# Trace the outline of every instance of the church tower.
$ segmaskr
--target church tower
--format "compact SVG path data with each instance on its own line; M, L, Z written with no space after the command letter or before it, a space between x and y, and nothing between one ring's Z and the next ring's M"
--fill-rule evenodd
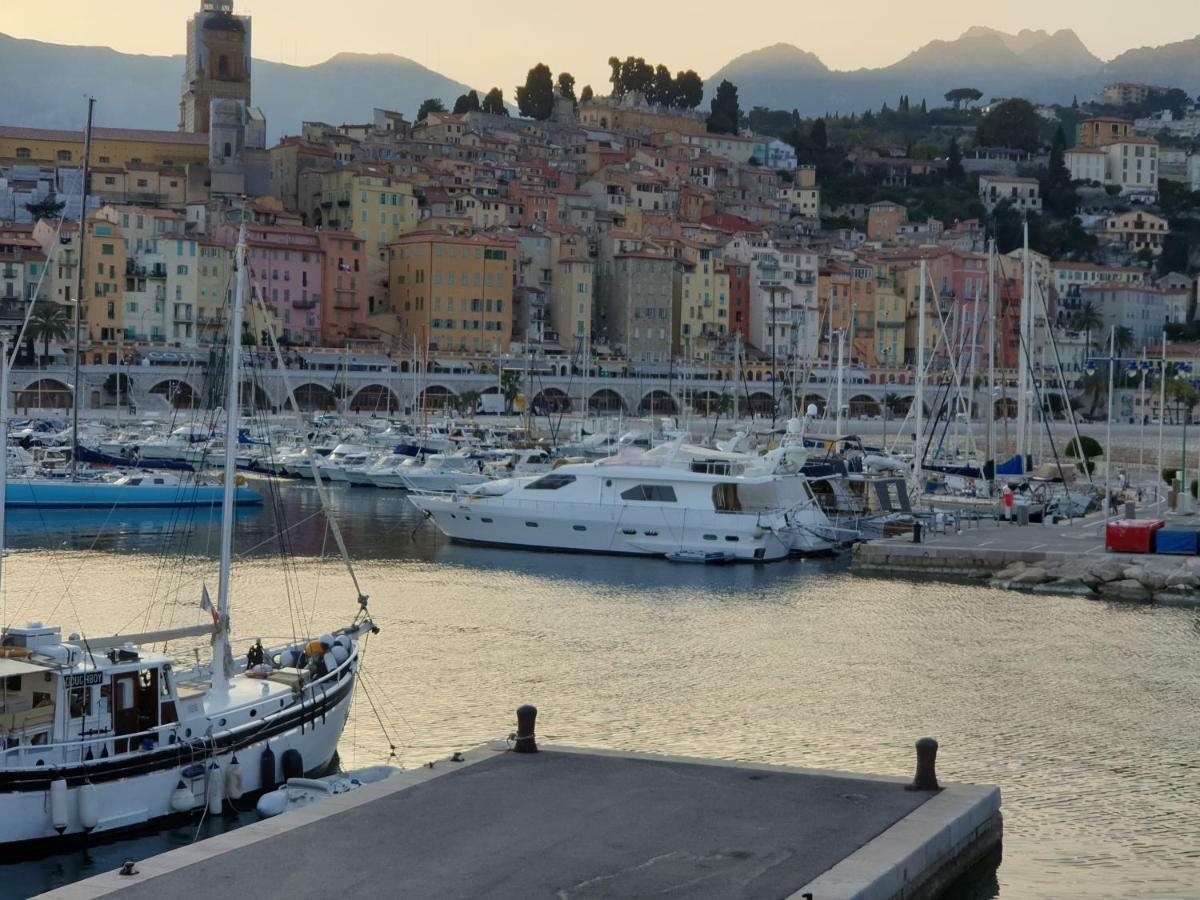
M212 100L236 100L249 107L251 98L251 21L249 16L238 16L233 14L233 0L201 0L200 10L189 19L187 26L187 53L180 108L180 131L192 133L208 133L210 129L210 105Z

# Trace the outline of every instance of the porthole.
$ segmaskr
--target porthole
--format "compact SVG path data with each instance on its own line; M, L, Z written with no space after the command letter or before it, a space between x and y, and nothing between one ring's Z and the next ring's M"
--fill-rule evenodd
M493 519L489 517L481 517L481 523L491 524L493 523Z
M192 735L192 729L188 728L185 731L185 737L190 738Z
M573 530L580 532L587 531L586 526L580 525L574 525Z
M626 535L636 535L636 529L622 529L622 533Z
M538 527L538 523L529 521L525 522L526 527L534 528Z
M251 717L255 717L256 715L256 710L252 708L249 712L249 716Z
M713 541L717 540L717 535L713 534L704 534L703 539L707 541Z
M218 722L219 726L224 727L226 725L227 721L225 718L221 718Z
M647 530L642 533L647 536L658 536L658 532L654 530Z
M732 535L728 535L724 538L728 542L737 542L740 540L738 536Z

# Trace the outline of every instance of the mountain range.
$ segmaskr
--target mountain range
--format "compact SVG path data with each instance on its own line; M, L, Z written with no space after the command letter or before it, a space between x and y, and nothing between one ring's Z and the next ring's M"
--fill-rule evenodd
M33 127L75 129L82 128L85 94L97 96L96 123L106 127L136 127L172 130L177 129L184 56L127 55L108 48L69 46L16 38L0 33L0 123ZM448 104L470 88L399 55L342 53L314 66L294 66L257 59L252 62L253 103L265 111L272 141L282 134L298 134L302 121L313 120L337 124L370 121L373 107L399 110L412 119L424 98L438 97Z
M987 98L1021 96L1042 103L1068 103L1089 98L1106 84L1118 81L1135 81L1182 88L1193 96L1200 92L1200 37L1152 48L1133 49L1107 62L1094 55L1071 29L1054 32L1024 30L1014 35L978 26L969 29L953 41L932 41L895 63L882 68L839 71L828 69L817 56L785 42L741 55L710 76L705 85L710 92L724 78L737 85L742 109L757 105L778 109L796 109L805 117L835 111L846 113L879 108L885 101L894 107L903 93L915 104L941 102L945 92L958 87L975 87Z
M738 56L705 80L710 93L723 78L737 84L742 109L757 105L798 111L805 116L879 108L884 101L894 106L901 94L933 104L954 87L975 87L987 97L1023 96L1035 101L1067 103L1092 96L1107 82L1133 81L1180 87L1193 96L1200 92L1200 36L1159 47L1132 49L1107 62L1092 54L1072 30L1009 33L973 26L953 41L934 40L888 67L847 71L830 70L816 55L784 42ZM85 92L98 97L96 122L106 127L176 128L184 57L123 54L108 48L60 45L0 35L0 123L77 130L81 125ZM341 53L318 65L294 66L262 60L253 61L253 101L266 112L271 138L298 133L301 121L368 121L373 107L397 109L412 117L424 98L439 97L449 106L468 86L398 55Z

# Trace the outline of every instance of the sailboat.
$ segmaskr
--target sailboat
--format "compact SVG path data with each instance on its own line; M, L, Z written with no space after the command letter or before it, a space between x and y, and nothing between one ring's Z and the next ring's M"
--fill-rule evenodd
M280 647L253 647L245 660L235 662L231 650L231 567L234 524L236 441L225 444L218 598L215 607L204 588L199 604L212 620L200 626L103 638L64 637L60 627L36 622L0 630L0 729L5 735L0 757L0 848L55 842L133 827L204 808L218 813L226 803L273 789L281 779L322 772L332 760L351 707L364 637L378 630L367 613L367 598L359 592L357 612L345 627ZM237 281L226 353L226 421L238 421L241 325L246 287L246 233L243 225L236 252ZM211 661L184 672L173 667L171 657L151 647L204 634L212 639ZM7 425L9 360L6 346L0 373L0 430ZM5 492L7 460L0 452L0 496ZM3 505L0 501L0 578L3 560ZM340 547L340 533L330 521Z

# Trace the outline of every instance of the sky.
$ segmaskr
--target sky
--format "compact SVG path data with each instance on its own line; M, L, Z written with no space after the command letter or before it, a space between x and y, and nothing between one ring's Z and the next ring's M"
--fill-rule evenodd
M815 53L832 69L887 66L932 39L953 39L974 24L1004 30L1073 28L1093 53L1106 60L1132 47L1157 45L1190 38L1200 30L1195 0L1157 0L1153 15L1128 16L1128 5L1115 0L1007 0L1002 4L954 4L939 0L857 0L853 3L805 0L763 0L744 6L708 0L608 0L593 5L548 3L544 0L462 0L448 5L400 0L235 0L237 12L253 15L254 57L299 65L322 62L338 52L392 53L410 58L449 77L483 89L499 84L509 97L533 64L544 61L554 72L571 71L579 87L590 82L601 94L607 89L607 57L635 55L675 70L693 68L706 78L736 55L782 41ZM200 6L198 0L57 0L50 16L36 4L7 2L0 29L12 36L65 44L102 45L124 52L161 55L184 53L185 20Z

